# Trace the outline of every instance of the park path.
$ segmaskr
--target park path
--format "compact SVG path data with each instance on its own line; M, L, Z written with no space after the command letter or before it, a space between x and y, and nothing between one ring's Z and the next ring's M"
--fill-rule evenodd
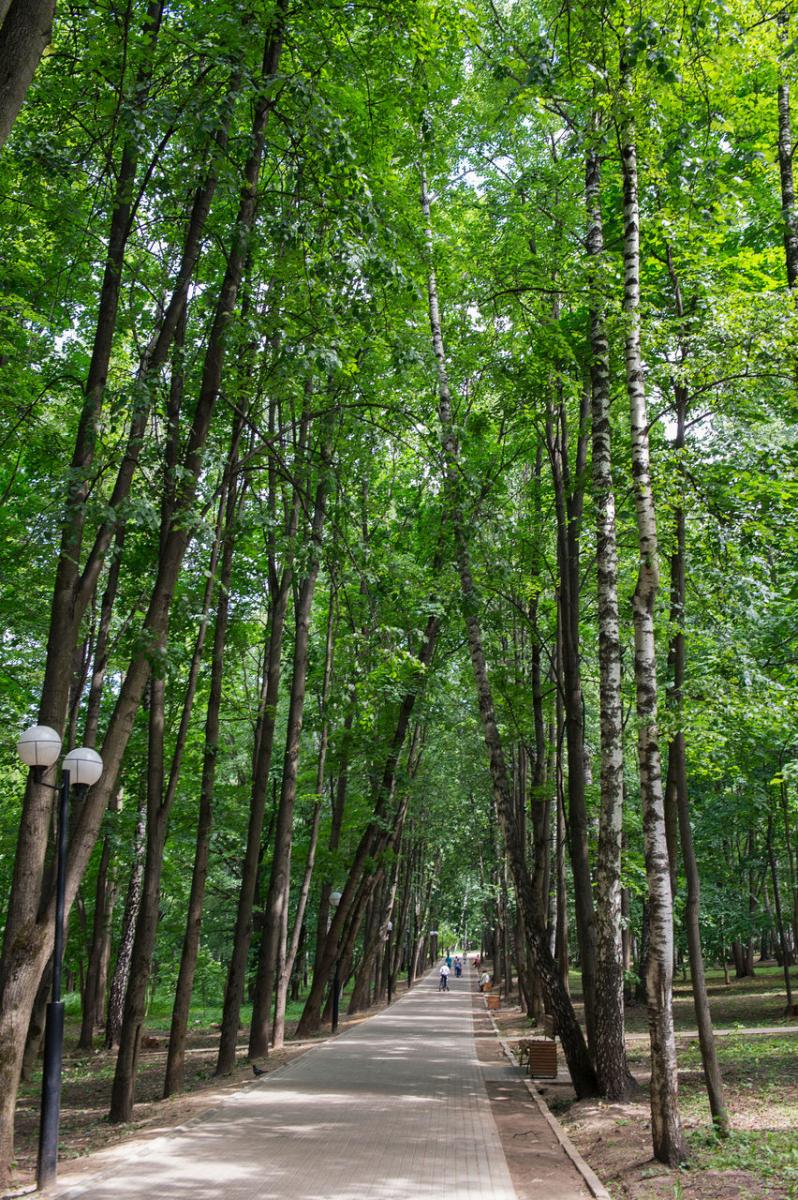
M451 980L451 994L438 994L435 972L393 1005L227 1099L217 1108L128 1158L124 1156L102 1175L57 1192L63 1200L179 1200L365 1200L517 1200L485 1086L496 1066L479 1061L475 1047L470 979Z

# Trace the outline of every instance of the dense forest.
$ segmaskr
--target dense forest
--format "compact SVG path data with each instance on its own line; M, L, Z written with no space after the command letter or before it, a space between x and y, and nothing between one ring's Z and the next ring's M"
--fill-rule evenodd
M181 1090L193 994L221 1007L217 1073L234 1066L244 1010L252 1059L284 1044L288 1001L303 1003L297 1033L310 1037L330 1018L330 977L338 970L351 1012L366 1008L448 943L468 942L491 956L497 980L514 981L530 1015L555 1014L576 1095L623 1099L633 1086L624 1045L624 1003L648 1005L653 1154L667 1164L684 1160L671 1000L674 966L689 962L705 1078L718 1135L729 1127L704 984L704 963L746 977L762 953L782 965L786 1008L798 938L798 479L798 258L790 90L797 67L798 12L758 0L332 0L85 0L0 3L0 702L6 738L1 750L0 875L5 923L0 980L0 1179L11 1169L17 1087L36 1059L52 971L56 769L26 772L14 751L18 733L36 722L102 754L102 779L72 791L66 876L65 987L81 996L80 1044L118 1046L109 1119L125 1123L133 1111L143 1021L156 992L173 1005L163 1094ZM568 966L581 972L584 1020L569 995Z

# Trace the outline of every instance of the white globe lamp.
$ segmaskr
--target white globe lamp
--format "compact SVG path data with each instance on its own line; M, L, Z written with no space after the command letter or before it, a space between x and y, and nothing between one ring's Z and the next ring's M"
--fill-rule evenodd
M69 772L71 784L91 786L100 779L103 769L102 759L96 751L87 747L81 747L71 750L66 756L63 763L63 769Z
M35 725L26 730L20 737L17 744L17 751L20 758L25 765L32 768L43 767L49 767L55 764L61 751L61 738L55 730L47 726L41 725Z

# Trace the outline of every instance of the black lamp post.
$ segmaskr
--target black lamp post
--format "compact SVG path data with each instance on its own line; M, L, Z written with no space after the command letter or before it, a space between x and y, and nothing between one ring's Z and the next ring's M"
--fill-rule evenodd
M100 755L90 748L78 748L69 752L63 763L59 793L59 814L55 864L56 870L56 895L53 964L52 1000L47 1005L46 1015L37 1174L37 1188L42 1191L55 1181L57 1169L64 1025L64 1006L61 996L61 980L64 938L65 880L70 785L89 786L100 778L103 767ZM56 764L61 748L61 739L56 731L46 726L34 726L23 733L17 745L18 754L25 765L39 772Z
M431 961L430 965L433 965L437 959L438 955L438 949L437 945L438 933L438 929L430 930L430 949Z
M333 983L332 1008L332 1018L331 1031L334 1035L337 1031L339 1016L339 958L338 949L336 946L336 953ZM330 905L335 913L341 900L342 893L336 891L331 893L330 898Z
M392 962L391 949L392 921L388 920L386 928L387 932L386 957L387 989L387 1003L390 1007L392 1000Z

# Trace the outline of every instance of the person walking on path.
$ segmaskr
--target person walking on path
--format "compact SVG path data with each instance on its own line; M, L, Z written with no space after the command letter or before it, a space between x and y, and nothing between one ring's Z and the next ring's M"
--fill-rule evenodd
M448 991L448 978L450 973L450 969L447 963L445 961L440 969L440 977L439 990L444 991Z

